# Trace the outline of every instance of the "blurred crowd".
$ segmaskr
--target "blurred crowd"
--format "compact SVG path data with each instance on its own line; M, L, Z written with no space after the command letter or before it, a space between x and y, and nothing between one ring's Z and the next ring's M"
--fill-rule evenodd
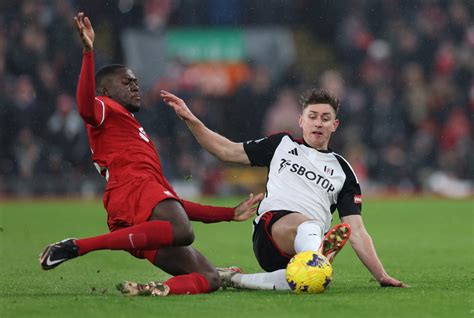
M325 87L341 98L340 117L341 125L331 142L331 148L346 157L356 171L365 191L432 192L453 196L472 195L474 175L474 154L472 150L474 121L474 3L469 1L373 0L346 1L276 0L255 1L245 0L156 0L72 1L25 0L0 2L0 190L0 196L75 195L93 196L99 194L104 182L92 166L84 125L76 110L75 93L81 61L82 48L72 18L79 9L91 17L96 33L96 66L112 63L126 63L120 35L127 27L162 34L169 28L185 26L255 28L278 24L294 32L298 59L278 78L271 78L269 69L248 60L249 77L229 94L215 94L185 87L172 80L171 73L180 71L175 61L164 67L166 71L154 87L143 87L143 109L136 116L158 147L166 176L182 189L197 187L206 194L225 194L238 192L227 185L223 165L200 149L181 121L159 101L159 88L166 88L181 95L196 114L212 129L235 141L253 140L284 129L300 136L297 120L300 110L297 97L307 88L316 86Z

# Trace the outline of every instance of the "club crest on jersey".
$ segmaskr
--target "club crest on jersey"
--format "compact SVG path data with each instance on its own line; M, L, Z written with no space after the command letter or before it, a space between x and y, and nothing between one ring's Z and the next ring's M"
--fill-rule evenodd
M141 139L142 139L148 143L150 141L147 136L146 132L145 132L143 127L140 127L139 129L139 133L138 133Z
M361 195L357 194L355 194L354 197L354 203L357 204L362 204L362 199Z
M291 160L287 160L283 158L281 160L280 167L278 171L278 173L281 173L282 170L287 167L291 165Z
M332 176L334 172L334 169L327 167L329 166L324 166L324 172L329 175Z

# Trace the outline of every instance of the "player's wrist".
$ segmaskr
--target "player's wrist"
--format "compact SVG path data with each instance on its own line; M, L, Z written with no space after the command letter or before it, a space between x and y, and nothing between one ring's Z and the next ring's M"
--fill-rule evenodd
M201 124L202 126L202 123L196 116L192 115L188 117L183 120L189 125L193 125L194 126L199 125Z
M204 125L197 117L193 116L194 117L184 119L185 123L192 132L197 132L203 129Z

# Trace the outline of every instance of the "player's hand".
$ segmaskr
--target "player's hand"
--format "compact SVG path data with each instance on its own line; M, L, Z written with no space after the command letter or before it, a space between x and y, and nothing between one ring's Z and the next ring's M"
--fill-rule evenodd
M385 276L387 277L382 277L379 281L381 287L391 287L408 288L409 286L398 280L389 276Z
M171 93L164 90L161 90L161 96L164 102L171 107L182 120L187 120L191 121L196 119L196 118L184 101L175 95Z
M243 201L238 205L235 207L233 221L244 221L255 215L258 205L262 200L264 195L261 193L255 196L251 193L248 198Z
M76 23L76 27L79 34L81 38L81 40L83 44L84 50L89 51L93 50L93 43L95 38L95 34L90 21L88 17L85 16L83 12L79 12L74 19Z

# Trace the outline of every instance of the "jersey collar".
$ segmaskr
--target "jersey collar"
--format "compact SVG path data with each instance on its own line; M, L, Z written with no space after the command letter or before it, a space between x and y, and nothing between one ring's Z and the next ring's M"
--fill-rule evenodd
M329 148L326 150L319 150L312 147L307 143L306 142L303 138L299 139L299 138L295 140L298 142L298 143L306 146L321 153L331 153L333 152L331 148L327 147Z

